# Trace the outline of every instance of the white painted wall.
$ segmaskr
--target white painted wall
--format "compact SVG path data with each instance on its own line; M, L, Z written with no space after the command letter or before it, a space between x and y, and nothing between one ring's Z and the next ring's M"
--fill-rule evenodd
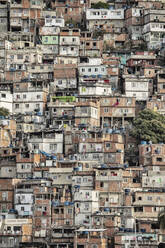
M40 109L40 112L43 113L44 109L44 101L43 103L44 97L44 92L36 91L37 92L32 92L28 91L30 92L17 92L13 93L13 112L16 113L20 113L24 114L26 112L32 112L36 109ZM19 103L19 107L18 105Z
M59 44L62 45L71 45L71 46L75 45L79 46L80 44L80 40L79 36L60 36L60 40Z
M79 47L77 46L62 46L61 44L59 51L59 55L64 56L78 56L79 54Z
M63 78L65 79L55 79L54 82L57 87L61 89L64 88L76 88L77 86L77 81L74 77L73 79L67 78L69 79ZM66 72L66 76L64 72L64 77L67 77L67 73ZM65 72L65 70L63 71Z
M113 20L120 19L124 19L124 9L109 10L107 9L87 9L86 14L86 19L89 20L94 20L98 19L99 20L104 19L102 20L107 19Z
M45 18L45 26L48 27L54 26L63 27L65 26L65 23L64 18L51 17L49 18Z
M104 85L100 86L91 87L87 86L80 86L79 89L79 93L80 97L82 95L93 95L91 96L95 95L93 96L98 95L111 95L112 93L111 86L107 87L104 87Z
M0 107L3 107L8 109L11 114L13 111L13 96L10 92L4 91L0 91Z

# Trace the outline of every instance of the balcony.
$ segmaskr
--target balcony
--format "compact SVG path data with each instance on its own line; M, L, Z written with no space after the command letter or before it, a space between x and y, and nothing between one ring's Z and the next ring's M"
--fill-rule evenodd
M0 232L0 236L2 237L3 236L21 236L22 234L22 232L20 231L2 231L4 232ZM13 246L12 245L12 247L13 247Z
M24 193L28 194L29 192L29 194L32 193L33 193L33 189L23 188L17 188L16 190L16 194L23 193Z
M121 181L122 179L122 177L120 176L96 176L96 180L101 181Z
M52 237L57 238L57 237L60 238L58 237L65 238L73 238L74 236L74 230L70 228L64 229L57 228L56 230L56 228L52 230Z
M19 1L15 2L13 1L10 5L11 10L13 8L22 8L23 7L21 2Z

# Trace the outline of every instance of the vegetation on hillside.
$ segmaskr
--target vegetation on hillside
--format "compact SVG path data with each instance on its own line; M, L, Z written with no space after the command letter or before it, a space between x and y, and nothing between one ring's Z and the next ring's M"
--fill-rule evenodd
M143 140L148 141L152 141L152 143L165 143L165 116L162 115L154 111L147 109L145 109L141 111L134 120L133 123L133 130L131 131L131 135L136 138L138 142L142 141Z
M8 116L9 114L9 110L3 107L0 107L0 116Z
M97 9L109 9L109 5L110 4L106 3L100 1L96 3L92 3L91 6L92 8Z

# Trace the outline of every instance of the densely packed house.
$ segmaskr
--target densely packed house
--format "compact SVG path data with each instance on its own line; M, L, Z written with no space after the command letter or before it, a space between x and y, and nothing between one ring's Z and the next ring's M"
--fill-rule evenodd
M8 113L0 115L0 248L138 248L156 248L160 242L165 241L165 232L159 229L158 220L158 213L165 208L165 144L149 142L145 140L138 141L130 135L133 125L133 121L141 110L146 108L165 116L165 0L104 0L100 2L96 0L0 0L0 108Z

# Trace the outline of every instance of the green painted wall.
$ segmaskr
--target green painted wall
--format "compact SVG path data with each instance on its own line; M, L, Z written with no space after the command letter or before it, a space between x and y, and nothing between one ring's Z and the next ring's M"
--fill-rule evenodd
M53 35L49 36L42 36L42 44L45 45L58 45L58 40L59 40L57 35Z

